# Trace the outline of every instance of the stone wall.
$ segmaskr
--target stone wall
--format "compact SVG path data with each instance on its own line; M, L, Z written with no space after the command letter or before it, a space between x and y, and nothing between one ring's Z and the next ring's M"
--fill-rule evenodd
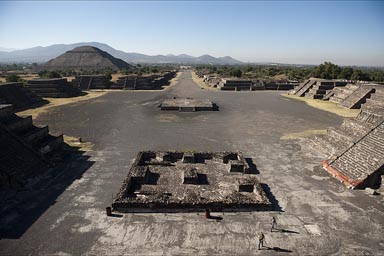
M40 105L45 103L43 99L30 90L30 89L23 86L22 83L0 83L0 99L1 103L6 104L12 104L15 109L19 110L28 108Z
M72 83L70 83L64 78L57 78L53 79L36 79L28 81L27 86L27 87L37 95L41 97L55 97L53 98L71 97L76 96L80 94L80 89L78 88L73 87Z

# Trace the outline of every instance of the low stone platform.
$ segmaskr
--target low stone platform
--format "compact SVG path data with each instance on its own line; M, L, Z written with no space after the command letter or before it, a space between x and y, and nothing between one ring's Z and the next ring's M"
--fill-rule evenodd
M131 167L125 180L112 205L114 211L125 212L138 212L145 211L163 212L194 211L208 208L221 211L230 210L270 210L272 205L255 175L250 174L250 167L240 152L190 152L172 151L162 152L147 151L139 153Z
M170 99L164 100L160 106L161 110L167 110L185 112L206 111L213 111L218 110L218 108L216 104L207 99L201 99L183 98L177 99L179 98L173 98L175 99Z

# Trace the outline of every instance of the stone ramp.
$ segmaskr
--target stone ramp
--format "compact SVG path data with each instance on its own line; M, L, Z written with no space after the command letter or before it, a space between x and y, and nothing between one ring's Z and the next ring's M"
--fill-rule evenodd
M313 80L309 79L309 81L305 82L303 86L300 86L302 87L293 94L295 95L301 97L305 95L305 93L309 91L316 83L316 80Z
M307 84L311 81L309 80L310 79L306 80L302 83L301 83L293 88L289 93L289 94L293 95L297 95L295 94Z
M354 144L341 154L333 161L328 166L327 162L323 163L323 167L350 188L369 187L377 188L381 184L377 182L384 173L384 121L382 121L374 128Z
M370 86L360 86L360 87L342 101L340 102L340 106L342 106L351 109L357 109L361 107L361 105L365 103L367 98L369 98L371 94L375 92L374 88Z

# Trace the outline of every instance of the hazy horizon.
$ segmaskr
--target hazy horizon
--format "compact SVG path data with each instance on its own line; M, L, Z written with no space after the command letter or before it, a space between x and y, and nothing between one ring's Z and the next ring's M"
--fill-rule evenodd
M185 54L196 56L207 54L214 56L229 56L244 62L270 62L294 64L318 64L329 61L339 65L384 66L384 3L375 1L367 2L352 1L330 2L292 2L288 1L278 2L230 2L226 1L198 2L69 2L9 2L0 2L0 33L1 39L0 48L24 49L39 46L48 46L54 44L68 44L82 42L99 42L104 43L118 50L152 55Z

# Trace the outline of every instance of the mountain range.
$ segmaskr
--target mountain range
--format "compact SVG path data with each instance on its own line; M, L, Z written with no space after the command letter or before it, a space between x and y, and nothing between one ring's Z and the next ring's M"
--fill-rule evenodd
M115 49L106 44L97 42L80 42L82 43L68 44L55 44L50 46L42 47L40 46L21 50L7 51L0 51L0 63L44 63L68 51L81 46L91 46L96 47L110 54L116 58L119 58L129 63L152 63L156 64L165 63L190 64L230 64L228 65L244 64L240 61L228 56L218 58L208 55L204 55L197 57L184 54L176 55L171 54L167 55L146 55L144 54L131 52L129 53Z

